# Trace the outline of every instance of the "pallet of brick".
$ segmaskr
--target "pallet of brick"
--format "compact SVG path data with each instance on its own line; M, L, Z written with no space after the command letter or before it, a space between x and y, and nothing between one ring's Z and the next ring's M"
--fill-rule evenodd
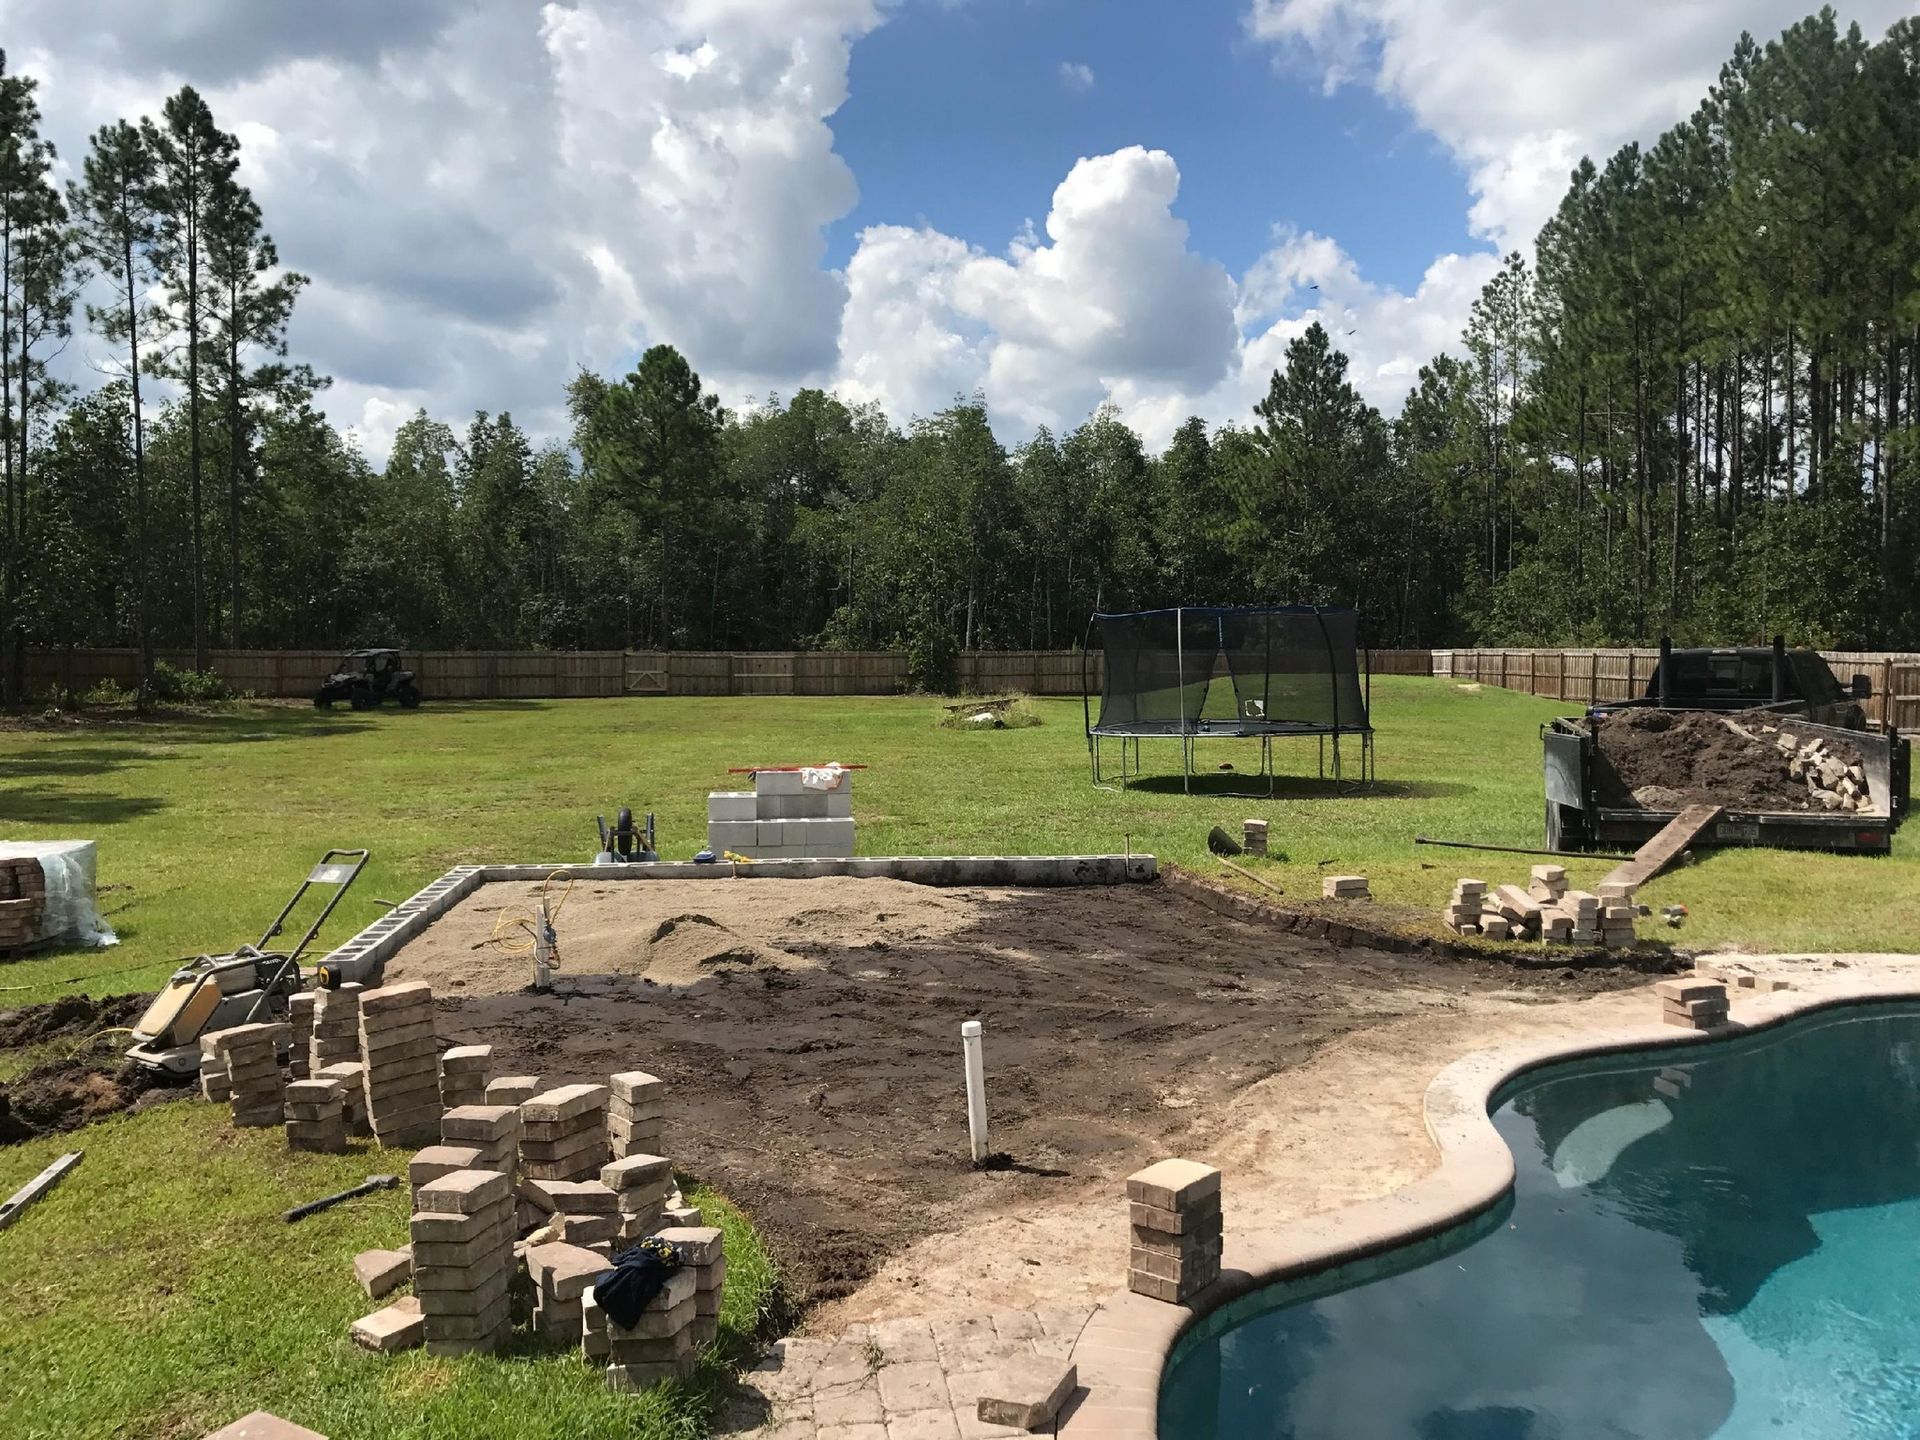
M443 1176L421 1187L410 1223L414 1294L420 1303L426 1349L434 1355L457 1355L498 1348L510 1332L510 1288L517 1269L514 1256L514 1205L510 1177L497 1171L461 1170Z
M365 987L349 981L336 988L315 991L309 1042L309 1074L317 1075L335 1064L360 1061L359 1016L359 998Z
M322 1078L291 1081L284 1088L284 1112L287 1141L290 1149L342 1154L347 1149L347 1128L344 1106L344 1086L338 1079Z
M493 1048L489 1045L454 1046L439 1054L438 1063L442 1106L445 1110L485 1103Z
M1323 898L1347 900L1371 900L1368 878L1363 875L1324 876L1323 883Z
M583 1295L596 1277L609 1269L607 1257L596 1251L566 1242L555 1242L527 1246L525 1260L534 1293L534 1328L542 1337L569 1348L581 1342L583 1334Z
M595 1084L572 1084L542 1092L521 1104L522 1130L519 1171L524 1178L535 1180L573 1180L595 1178L609 1158L606 1121L609 1087Z
M1694 979L1677 979L1657 982L1653 989L1661 999L1664 1022L1686 1028L1703 1030L1726 1024L1729 1017L1729 1004L1726 987L1722 982Z
M368 1136L372 1133L367 1121L364 1085L364 1065L355 1060L332 1063L314 1072L312 1077L336 1080L341 1083L343 1094L343 1111L349 1135Z
M1135 1173L1126 1181L1131 1239L1128 1282L1133 1293L1181 1304L1218 1279L1223 1243L1220 1171L1192 1160L1168 1159Z
M380 1144L406 1146L431 1144L439 1136L441 1115L437 1054L431 990L424 982L410 982L361 993L359 1027L368 1120Z
M471 1104L447 1110L441 1117L440 1133L443 1143L469 1147L479 1156L475 1167L512 1173L516 1167L522 1122L518 1105Z
M621 1219L620 1242L628 1245L651 1234L661 1225L667 1200L674 1191L671 1163L666 1157L642 1154L628 1156L605 1165L600 1172L600 1180L615 1194L615 1208Z
M288 1069L295 1080L304 1080L311 1077L311 1033L317 998L314 992L304 992L290 997L288 1009Z
M1456 883L1449 903L1442 913L1443 924L1456 933L1475 934L1479 932L1486 888L1486 881L1472 878L1460 878Z
M1564 867L1557 864L1540 864L1531 867L1527 892L1535 899L1543 903L1557 902L1567 891L1567 879Z
M650 1074L636 1071L613 1075L609 1082L608 1136L613 1158L617 1160L633 1154L657 1154L661 1148L665 1106L665 1082Z
M691 1269L682 1268L669 1276L659 1292L648 1302L631 1327L621 1327L595 1305L595 1315L603 1327L608 1385L616 1390L638 1390L684 1375L690 1369L696 1347L694 1341L697 1312L697 1277ZM583 1302L583 1331L587 1320Z
M519 1106L543 1090L543 1082L540 1076L504 1076L490 1080L485 1086L484 1103L494 1106Z
M28 856L0 858L0 949L24 948L40 941L46 920L46 889L45 874L39 859Z
M710 1344L717 1338L726 1267L723 1232L716 1227L662 1227L654 1237L672 1245L683 1267L695 1275L695 1317L692 1323L693 1341L696 1348Z
M278 1056L278 1046L288 1030L286 1024L259 1022L217 1031L217 1047L226 1055L229 1096L233 1125L249 1128L279 1127L284 1121L284 1076Z

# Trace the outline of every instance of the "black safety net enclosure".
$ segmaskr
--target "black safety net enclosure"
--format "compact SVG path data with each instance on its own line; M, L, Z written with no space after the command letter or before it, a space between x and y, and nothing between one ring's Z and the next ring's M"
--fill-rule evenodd
M1182 741L1183 776L1193 775L1194 742L1202 738L1253 738L1261 741L1260 770L1272 791L1271 739L1290 736L1320 737L1323 775L1330 741L1334 779L1344 782L1340 738L1358 735L1361 751L1360 785L1371 781L1370 665L1360 642L1360 617L1355 610L1292 605L1269 607L1190 607L1092 616L1086 638L1087 668L1083 702L1095 784L1103 783L1101 739L1116 738L1121 742L1121 785L1135 772L1142 738L1176 738ZM1098 650L1105 659L1097 718L1093 712L1091 653Z

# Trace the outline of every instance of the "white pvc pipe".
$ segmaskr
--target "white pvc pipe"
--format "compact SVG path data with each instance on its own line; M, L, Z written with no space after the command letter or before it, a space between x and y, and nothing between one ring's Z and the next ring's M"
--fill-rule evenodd
M988 1141L982 1046L982 1026L978 1020L964 1022L961 1028L963 1044L968 1121L972 1161L976 1163L984 1161L989 1153Z

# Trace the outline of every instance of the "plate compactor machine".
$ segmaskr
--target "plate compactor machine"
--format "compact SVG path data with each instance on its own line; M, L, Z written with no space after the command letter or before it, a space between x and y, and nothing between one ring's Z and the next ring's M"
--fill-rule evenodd
M178 969L132 1029L136 1043L127 1058L148 1068L182 1076L196 1075L201 1062L200 1036L252 1022L282 1019L290 998L304 987L299 961L368 861L368 849L329 849L255 944L244 944L229 954L200 956ZM283 933L291 915L316 886L331 890L314 919L290 950L267 950L268 944Z

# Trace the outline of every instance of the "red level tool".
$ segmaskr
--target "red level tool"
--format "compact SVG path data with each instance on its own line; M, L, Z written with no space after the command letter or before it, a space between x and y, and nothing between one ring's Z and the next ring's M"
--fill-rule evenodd
M731 774L750 774L760 772L795 772L806 769L821 769L829 767L813 765L760 765L748 767L730 767L726 773ZM870 767L863 764L842 764L835 767L844 770L863 770Z

